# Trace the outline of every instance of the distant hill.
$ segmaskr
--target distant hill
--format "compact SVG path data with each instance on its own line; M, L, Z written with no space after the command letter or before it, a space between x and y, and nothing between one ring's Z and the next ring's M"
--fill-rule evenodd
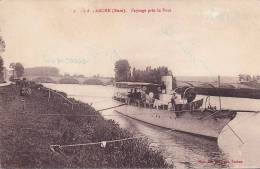
M60 76L59 71L60 70L55 67L33 67L31 68L25 68L24 72L24 76L47 76L45 77L50 76Z
M77 79L69 77L65 77L67 78L63 78L59 80L59 83L64 84L79 84L80 83Z
M55 83L57 82L52 79L48 77L38 77L31 80L34 81L38 83Z
M92 85L103 85L104 83L100 80L96 78L89 78L91 79L86 79L83 83L83 84Z

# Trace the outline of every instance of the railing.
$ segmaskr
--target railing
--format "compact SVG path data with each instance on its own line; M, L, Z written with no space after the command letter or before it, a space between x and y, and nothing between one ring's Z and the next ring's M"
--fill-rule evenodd
M60 96L65 100L71 104L72 111L74 107L74 103L67 98L61 94L49 88L48 89L48 102L49 102L51 97L51 93L52 93L56 94Z

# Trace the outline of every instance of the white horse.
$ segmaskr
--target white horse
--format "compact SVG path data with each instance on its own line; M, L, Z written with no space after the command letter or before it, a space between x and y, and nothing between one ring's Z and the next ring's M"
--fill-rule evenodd
M147 104L149 108L150 107L153 106L154 99L152 99L154 98L150 96L152 95L149 95L145 94L145 108Z
M157 109L159 109L159 106L163 106L164 109L164 105L165 106L169 105L169 103L158 99L155 99L154 102L153 107Z

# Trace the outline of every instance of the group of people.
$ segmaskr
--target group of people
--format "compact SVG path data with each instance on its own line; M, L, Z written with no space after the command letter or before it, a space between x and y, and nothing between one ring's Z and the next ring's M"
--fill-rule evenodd
M171 96L170 100L166 101L159 100L159 98L156 98L154 93L153 92L149 92L149 94L146 94L146 93L143 89L139 88L131 88L130 91L127 96L126 102L127 104L131 104L139 106L148 107L153 107L158 109L160 107L167 107L167 109L177 110L181 110L182 106L182 104L180 104L180 99L174 91L172 94L172 98ZM163 94L163 91L162 92Z
M15 81L17 82L15 83L21 87L20 91L20 95L23 96L30 95L32 91L31 90L30 86L30 82L27 81L26 78L21 79L23 80Z
M133 88L128 94L126 102L128 103L126 104L138 104L138 106L145 101L145 97L146 93L142 90L141 89Z

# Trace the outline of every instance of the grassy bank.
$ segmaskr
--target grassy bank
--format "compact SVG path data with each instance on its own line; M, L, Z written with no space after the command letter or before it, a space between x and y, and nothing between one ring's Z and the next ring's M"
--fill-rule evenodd
M133 135L124 129L119 128L118 124L111 120L106 120L89 105L70 99L74 104L72 111L71 105L60 96L53 94L48 101L49 93L47 89L36 84L31 84L32 94L28 96L19 96L20 85L13 85L0 88L0 123L1 127L0 134L0 150L1 148L0 160L2 168L12 168L16 167L21 168L89 168L103 167L124 168L140 167L145 168L149 167L158 168L166 168L170 167L163 158L160 152L149 148L148 142L144 139L135 139L111 143L107 143L106 147L102 148L99 144L87 146L69 147L60 149L56 148L54 152L50 150L50 145L55 144L62 145L95 142L133 137ZM47 114L66 114L69 116L52 116ZM75 115L94 115L86 117L75 116ZM67 94L59 93L65 96Z

